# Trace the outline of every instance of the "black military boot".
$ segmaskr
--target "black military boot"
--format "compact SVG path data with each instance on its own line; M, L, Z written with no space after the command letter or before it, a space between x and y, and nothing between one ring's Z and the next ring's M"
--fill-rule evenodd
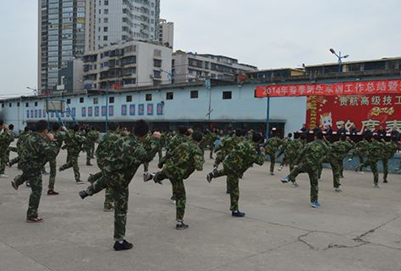
M119 251L132 249L133 248L133 244L130 243L125 240L121 241L123 242L117 241L115 242L114 247L113 245L114 250Z

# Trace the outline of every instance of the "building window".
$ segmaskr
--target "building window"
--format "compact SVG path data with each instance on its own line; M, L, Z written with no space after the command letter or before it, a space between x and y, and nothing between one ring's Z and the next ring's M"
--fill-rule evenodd
M104 14L108 14L109 9L108 11L108 9L104 9Z
M152 101L152 94L146 94L146 101Z
M36 108L38 106L38 102L36 102L34 104Z
M9 107L12 107L12 103L9 103Z
M71 104L71 99L67 99L67 104Z
M79 101L80 103L84 103L84 98L82 97L80 97Z
M167 92L166 95L166 100L173 100L174 96L174 93L172 92Z
M230 91L223 91L222 96L222 98L223 100L232 99L232 92Z
M132 102L132 95L127 95L126 98L126 102Z
M196 89L195 91L191 91L190 94L190 98L193 99L197 99L198 97L198 92Z
M162 60L154 59L154 67L156 67L161 68L162 66Z
M29 107L29 103L26 103L25 106L28 107Z
M108 36L103 36L103 40L106 41L108 40Z
M104 32L108 32L108 27L104 27L103 30Z
M18 102L17 105L17 107L20 107L20 102Z
M109 1L107 0L105 0L104 3L104 5L107 5L105 6L109 5Z
M98 104L98 98L93 98L93 104Z
M110 104L114 103L114 97L109 97L109 102Z

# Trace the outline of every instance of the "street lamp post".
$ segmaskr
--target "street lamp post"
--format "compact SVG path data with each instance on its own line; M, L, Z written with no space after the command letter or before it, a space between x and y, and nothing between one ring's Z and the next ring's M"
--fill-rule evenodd
M345 59L349 57L349 55L342 56L341 51L339 51L338 55L335 50L332 48L331 47L329 51L338 58L339 68L339 73L343 72L342 71L342 59Z

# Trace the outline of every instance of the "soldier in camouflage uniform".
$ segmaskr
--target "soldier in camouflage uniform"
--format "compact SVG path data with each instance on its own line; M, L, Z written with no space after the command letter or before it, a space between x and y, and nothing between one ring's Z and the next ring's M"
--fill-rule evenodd
M230 198L231 204L230 209L233 217L244 217L245 213L239 211L238 201L239 199L239 179L242 178L245 171L249 168L255 163L259 165L263 165L265 160L265 151L262 147L262 150L259 149L259 144L262 139L261 134L254 133L253 135L252 142L247 141L243 141L234 147L228 155L223 162L223 169L221 170L214 169L212 172L207 175L207 179L210 184L212 179L223 176L227 176L230 183Z
M186 135L188 131L188 127L179 127L178 129L178 133L171 139L167 147L167 150L165 155L158 164L158 168L162 169L167 160L171 157L172 153L176 147L177 147L182 143L187 142L190 138ZM171 202L176 203L175 199L174 190L172 193Z
M138 168L142 163L151 161L157 153L159 146L159 142L155 140L153 142L154 144L149 153L145 150L141 142L144 141L149 131L148 125L145 121L141 120L136 122L133 134L118 139L111 148L111 152L105 157L103 165L103 171L104 175L85 190L78 193L83 200L86 196L91 196L99 192L108 187L111 188L115 206L114 207L115 216L114 225L114 238L115 240L114 249L118 251L130 249L134 246L125 240L126 224L129 193L129 185ZM153 137L160 138L160 134L155 132Z
M275 165L276 153L278 152L279 148L282 143L282 141L278 136L278 134L273 134L273 137L269 138L264 145L265 150L266 148L266 153L269 157L270 155L270 175L274 175L274 169Z
M299 152L306 144L306 135L301 133L300 138L289 141L285 149L284 154L286 158L286 162L288 163L290 172L295 168L296 162ZM298 184L297 184L295 179L294 178L292 184L294 187L298 187Z
M72 131L66 131L66 132L64 140L66 145L62 148L67 148L67 163L63 165L59 168L59 171L62 171L72 167L73 168L75 180L77 184L81 184L83 183L80 179L80 174L79 170L78 161L79 154L82 148L82 145L84 141L84 138L80 135L79 134L80 128L77 124Z
M366 147L364 146L365 149L361 150L366 154L366 161L358 166L358 169L362 171L364 167L370 167L372 171L374 178L374 186L375 188L379 188L379 174L377 166L378 161L379 161L382 156L383 145L384 144L379 141L380 140L379 136L376 135L372 137L371 136L367 136L367 140L371 139L371 140L370 144Z
M188 228L188 225L183 222L186 204L186 195L184 182L195 170L202 171L204 162L204 156L202 151L199 146L202 139L202 134L198 132L194 132L192 135L192 140L183 143L173 150L171 157L166 162L162 170L154 174L148 174L144 175L144 181L146 182L152 179L157 183L161 183L165 179L169 179L172 185L174 194L176 198L176 230L182 230Z
M383 166L383 183L388 183L388 174L389 160L396 154L398 147L396 142L392 141L386 142L383 138L382 141L382 146L383 146L381 159Z
M111 123L109 126L108 134L104 135L97 148L96 151L97 164L101 171L97 173L92 175L92 173L88 179L88 181L92 184L102 177L105 173L104 170L106 157L113 151L112 149L115 142L122 136L125 135L116 131L117 127L115 124ZM112 192L110 187L106 187L105 191L104 212L110 212L114 210L114 201L112 196Z
M298 165L291 172L290 174L281 180L283 183L294 182L295 178L301 173L308 173L311 185L310 198L313 209L321 206L318 200L318 175L319 165L323 157L328 153L330 149L327 145L323 140L323 132L317 132L315 141L308 143L300 152L295 162Z
M22 153L20 160L20 164L23 172L22 175L16 176L11 183L13 188L17 190L20 185L29 180L32 191L29 201L29 205L27 213L27 223L35 223L42 222L42 219L38 217L38 211L42 190L42 181L41 170L44 164L55 157L57 154L57 148L52 135L48 133L47 126L47 121L41 120L36 125L36 132L29 135L23 143L23 147L26 151Z
M318 179L321 179L321 175L323 167L322 168L322 163L329 163L331 167L333 175L333 185L336 192L341 192L340 185L340 179L343 162L345 158L350 152L354 148L354 144L349 138L342 134L340 142L339 140L331 144L330 142L326 141L326 144L330 146L330 150L321 161L319 168Z
M53 125L52 130L50 133L53 135L57 149L57 154L54 158L49 161L50 166L50 170L49 183L48 188L47 195L51 196L52 195L58 195L59 193L55 191L54 190L55 182L57 171L57 164L56 160L57 156L59 153L63 143L64 137L61 131L62 127L57 123L56 123L54 124Z
M208 147L210 151L209 159L213 159L213 154L215 146L214 144L218 137L214 131L210 131L208 129L204 137L204 141L205 147Z
M10 144L14 141L14 136L10 130L5 126L3 121L1 119L0 121L0 177L6 178L8 177L5 173L5 169L6 165L9 161L9 148Z
M286 151L288 147L292 140L292 133L289 133L288 136L283 139L282 142L281 146L279 148L279 153L277 154L277 158L278 158L282 155L284 155L281 163L278 169L280 171L282 170L284 166L289 164L288 161L288 159L286 155Z
M234 135L224 138L221 145L216 148L216 158L214 163L214 167L217 169L220 163L224 161L224 160L234 147L238 145L243 139L242 136L243 136L243 132L241 129L237 129ZM230 195L230 183L227 176L226 187L226 193Z
M87 132L83 146L86 153L87 154L86 163L87 166L92 166L91 161L91 159L94 159L95 143L98 142L99 138L99 132L93 127L92 127L89 132Z
M354 153L358 156L359 161L359 165L364 164L364 155L365 155L367 150L369 147L369 141L366 139L368 138L364 136L364 139L363 139L357 143L356 144ZM357 172L362 170L358 165L355 170ZM371 137L370 135L369 138Z

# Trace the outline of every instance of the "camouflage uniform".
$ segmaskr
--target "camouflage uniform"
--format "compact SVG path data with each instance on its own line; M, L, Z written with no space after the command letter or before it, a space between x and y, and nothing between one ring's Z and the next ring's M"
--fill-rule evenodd
M16 145L17 149L17 152L18 156L14 158L9 162L9 166L11 166L17 163L19 163L20 159L20 158L22 154L25 150L23 147L24 146L24 142L28 137L31 133L31 131L27 131L26 133L25 131L19 135L18 140Z
M214 145L215 141L219 138L218 137L214 132L208 131L206 135L205 136L205 145L209 147L210 153L209 158L212 159L213 159Z
M58 170L62 171L72 167L74 171L74 175L76 182L80 182L80 174L79 170L78 161L79 154L82 148L82 145L84 141L84 138L76 132L66 132L65 139L65 144L66 144L65 148L67 148L67 163L61 166Z
M101 171L93 175L88 178L88 182L93 183L99 179L104 175L104 165L105 167L104 160L112 151L113 144L121 137L121 134L116 132L108 132L102 139L99 144L96 150L97 164ZM105 194L104 209L107 210L113 208L114 202L111 189L107 186L105 190Z
M297 165L291 172L289 176L288 176L290 181L294 182L296 177L301 173L307 173L309 177L311 186L310 195L310 199L312 203L318 202L318 177L319 163L329 150L329 148L323 140L318 139L305 145L303 149L300 152L295 162Z
M23 141L23 147L25 150L20 157L20 164L23 172L22 175L16 176L14 180L17 186L22 185L25 181L29 181L32 192L30 196L27 214L27 220L38 218L38 211L42 190L42 183L41 170L46 162L54 158L57 154L57 148L55 142L49 140L36 133L32 133Z
M264 145L264 147L266 150L266 154L270 156L270 162L271 160L270 169L270 173L273 174L274 174L275 161L276 157L276 153L278 152L279 148L282 143L282 139L281 139L276 136L273 137L268 139Z
M377 166L377 162L379 161L382 156L382 151L384 147L382 143L375 140L371 140L373 141L367 145L363 150L367 157L366 161L362 164L359 165L359 169L361 170L365 167L370 167L372 171L374 178L374 185L378 186L379 178L379 174Z
M286 162L289 166L290 173L295 167L295 162L298 156L299 151L304 147L304 141L300 139L296 139L294 140L290 140L286 146L284 151L284 155L286 159Z
M49 190L53 190L54 188L57 171L57 164L56 159L58 154L59 154L61 147L63 143L64 138L63 134L59 131L52 131L49 133L52 133L55 139L55 143L57 147L57 152L56 156L52 159L49 160L50 170L49 182L48 187Z
M337 190L340 186L340 178L342 174L343 164L344 159L347 155L353 148L353 144L347 141L337 141L332 144L326 142L330 147L330 151L326 155L321 161L319 168L318 179L322 178L321 177L322 169L322 163L329 163L331 167L333 175L333 185Z
M143 146L133 134L128 136L119 138L111 147L111 152L105 157L103 165L103 176L86 189L89 195L93 195L101 191L105 188L110 187L114 201L115 220L114 223L114 240L119 241L124 240L126 228L126 218L128 206L129 192L129 185L138 168L142 163L151 161L157 153L159 146L159 142L154 139L150 152L147 152Z
M86 161L86 165L91 165L91 159L94 159L95 143L98 142L99 138L99 134L97 131L93 130L92 130L88 132L85 138L84 144L83 145L85 153L86 151L87 156Z
M218 178L216 177L227 176L230 187L230 199L231 203L230 210L233 211L238 211L239 209L238 205L239 195L239 179L242 178L245 171L249 168L255 163L259 165L263 165L265 160L265 156L261 154L258 150L256 143L252 143L247 141L243 141L236 145L224 160L223 163L223 169L219 170L215 169L213 173L213 177Z
M232 136L228 137L227 137L223 140L221 145L216 149L216 158L214 163L214 167L217 168L221 162L222 162L235 146L236 146L241 142L242 138L235 135ZM226 187L227 194L228 193L230 193L230 183L227 176Z
M9 162L9 148L10 144L14 141L14 136L12 132L7 129L3 129L1 132L0 137L0 174L4 174L5 172L5 168L6 164Z
M396 153L398 148L397 144L393 141L389 141L391 142L383 142L382 145L383 145L383 149L381 159L383 166L383 175L384 173L383 179L384 183L387 183L389 161L395 154Z
M154 177L155 182L159 182L165 179L169 179L173 188L173 194L175 195L176 205L176 221L182 221L184 216L186 203L186 195L184 182L195 170L202 171L204 162L204 156L201 149L198 146L193 140L190 140L181 144L176 148L172 152L171 158L167 160L162 170L156 173Z
M359 160L359 164L364 164L364 157L365 153L369 146L369 142L366 140L364 139L356 143L355 150L355 154L358 156ZM356 170L357 172L359 169L359 167L357 167Z

